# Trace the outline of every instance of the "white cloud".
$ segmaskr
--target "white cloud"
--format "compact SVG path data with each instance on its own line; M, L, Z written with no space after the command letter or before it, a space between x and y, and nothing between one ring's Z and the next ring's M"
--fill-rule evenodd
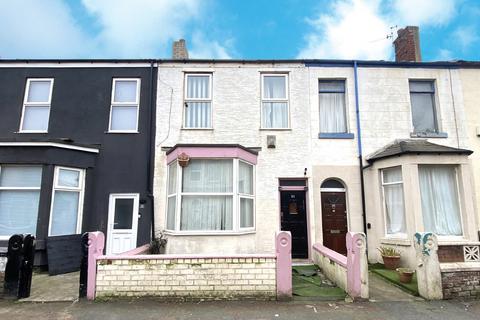
M442 25L448 23L455 13L456 0L395 0L393 5L394 13L398 18L398 22L402 24L419 25Z
M0 57L7 58L159 58L170 57L172 41L181 38L189 38L189 31L194 23L197 28L202 29L201 21L205 14L209 14L208 9L210 1L200 0L83 0L78 4L96 28L80 24L76 12L72 12L66 0L1 0L0 5ZM193 53L204 58L230 57L231 47L221 45L219 41L202 36L208 32L204 30L195 32L193 39ZM93 28L96 34L91 33Z
M305 44L299 51L298 57L303 58L375 59L388 59L393 55L391 39L387 41L386 37L391 31L390 26L397 25L401 27L408 25L431 26L438 26L446 24L453 18L456 13L457 0L334 0L328 12L324 11L309 21L311 29L305 36ZM394 32L393 37L397 37Z
M203 34L199 32L195 32L192 37L192 45L190 50L189 48L189 58L206 59L206 58L217 59L232 59L231 55L227 52L231 50L232 43L231 39L227 41L223 46L217 41L211 40L207 40Z
M196 0L178 0L174 1L164 0L120 0L81 0L89 13L95 16L99 23L101 30L97 37L98 41L101 45L101 49L104 54L119 57L151 57L160 52L165 53L170 49L171 42L177 38L184 37L184 28L189 21L197 17L200 13L200 2Z
M451 50L445 49L440 49L437 56L433 59L439 61L446 61L453 60L453 53Z
M479 36L476 33L476 29L472 26L461 26L456 29L452 34L452 40L460 44L460 45L463 51L464 50L468 49L471 45L479 40Z
M88 38L73 18L67 5L59 0L45 0L41 1L31 0L18 0L14 1L0 1L0 56L4 58L51 58L68 57L86 55L94 46L94 42Z
M338 0L332 4L332 14L321 14L316 18L308 22L313 29L305 37L307 44L299 53L299 57L304 58L328 58L347 59L351 58L370 59L383 59L389 56L391 43L386 38L389 31L389 27L385 20L381 18L380 9L381 1L375 0L370 1L352 0Z

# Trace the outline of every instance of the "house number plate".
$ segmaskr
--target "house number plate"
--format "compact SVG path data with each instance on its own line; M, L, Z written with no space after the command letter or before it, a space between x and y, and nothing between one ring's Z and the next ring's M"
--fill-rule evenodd
M340 230L330 230L330 233L333 234L339 234L340 232Z

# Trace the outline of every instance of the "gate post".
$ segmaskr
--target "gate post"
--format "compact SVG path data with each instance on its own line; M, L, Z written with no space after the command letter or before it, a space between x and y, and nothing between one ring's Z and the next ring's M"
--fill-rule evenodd
M29 234L27 234L24 239L23 244L23 260L21 264L20 270L20 274L18 294L18 298L26 298L30 296L32 280L35 251L36 244L35 241L35 237Z
M87 270L86 279L87 283L86 292L86 296L88 300L95 300L96 278L97 266L96 261L97 257L103 254L103 250L105 245L105 237L103 233L99 231L94 232L88 232L88 247Z
M12 236L11 236L8 242L7 260L4 279L4 293L7 295L16 297L18 294L20 274L20 270L23 259L23 235L17 234Z
M291 233L288 231L281 231L276 233L276 276L277 296L277 300L290 300L292 297L292 272L291 265L292 267L291 246Z
M86 232L82 235L81 242L81 251L82 255L81 259L80 270L79 297L81 298L86 296L87 295L87 291L88 269L88 262L89 240L89 234L90 233Z

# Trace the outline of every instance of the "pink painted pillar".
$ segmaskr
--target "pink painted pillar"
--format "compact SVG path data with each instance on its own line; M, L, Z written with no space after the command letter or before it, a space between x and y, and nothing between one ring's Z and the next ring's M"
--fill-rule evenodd
M281 231L276 233L276 278L277 296L277 300L290 300L292 297L292 271L291 242L291 233L287 231Z
M99 231L95 232L88 232L88 266L87 289L87 300L95 300L96 278L97 266L96 261L97 257L103 254L103 250L105 245L105 237L103 233Z
M347 293L353 298L368 298L368 292L362 292L362 282L368 285L366 277L368 277L368 273L365 277L365 272L368 272L363 264L366 262L365 252L366 243L365 234L362 233L348 232L346 236L347 256Z

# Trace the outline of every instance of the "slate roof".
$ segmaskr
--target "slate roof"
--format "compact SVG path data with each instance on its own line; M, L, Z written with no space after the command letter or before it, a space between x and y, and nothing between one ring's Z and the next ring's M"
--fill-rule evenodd
M473 151L465 149L457 148L436 144L430 142L425 139L406 139L404 140L395 140L393 143L389 144L382 148L367 156L366 160L371 163L380 159L407 154L450 154L469 155L473 153Z

